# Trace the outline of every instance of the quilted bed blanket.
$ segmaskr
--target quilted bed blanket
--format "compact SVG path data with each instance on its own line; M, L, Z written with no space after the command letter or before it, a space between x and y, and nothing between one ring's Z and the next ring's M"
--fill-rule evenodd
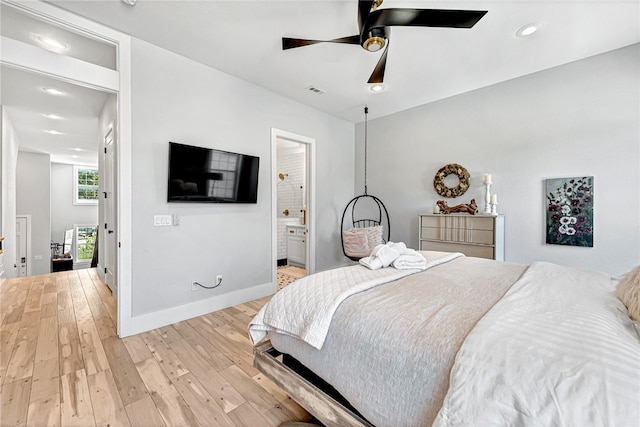
M424 269L407 269L399 270L391 267L374 270L359 265L325 271L302 278L278 292L267 305L262 308L249 325L249 334L254 345L265 338L268 332L276 332L294 337L303 341L318 349L322 348L333 316L339 305L347 298L355 294L418 272ZM425 256L427 269L449 262L464 255L460 253L452 253L431 251L421 253Z

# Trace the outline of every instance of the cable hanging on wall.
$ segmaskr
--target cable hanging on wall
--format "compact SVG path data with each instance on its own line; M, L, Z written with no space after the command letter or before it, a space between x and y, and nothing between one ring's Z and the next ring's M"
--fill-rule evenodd
M364 106L365 117L364 136L364 194L355 197L348 203L343 212L341 223L341 242L344 255L354 261L370 255L372 249L378 244L388 242L390 238L390 225L388 212L384 204L379 198L368 194L367 176L368 136L368 107Z

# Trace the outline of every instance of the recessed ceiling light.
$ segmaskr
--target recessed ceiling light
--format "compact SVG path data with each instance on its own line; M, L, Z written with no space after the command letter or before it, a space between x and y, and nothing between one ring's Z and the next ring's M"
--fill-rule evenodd
M55 130L44 130L45 133L48 133L54 135L60 135L63 133Z
M524 26L517 30L516 35L518 37L527 37L532 35L542 28L542 23L531 23Z
M83 149L79 148L74 148L71 150L79 152L84 151Z
M34 33L30 33L30 38L38 43L45 48L51 50L57 51L61 51L66 50L68 46L60 41L53 38Z
M60 96L65 94L65 92L59 90L54 88L42 88L43 91L49 94L54 95Z
M385 85L380 83L381 84L374 84L369 87L369 90L374 93L378 93L382 92L386 90L386 86Z
M136 4L137 0L121 0L125 3L129 5L134 6Z
M50 119L57 120L61 120L64 118L55 114L44 114L45 117Z

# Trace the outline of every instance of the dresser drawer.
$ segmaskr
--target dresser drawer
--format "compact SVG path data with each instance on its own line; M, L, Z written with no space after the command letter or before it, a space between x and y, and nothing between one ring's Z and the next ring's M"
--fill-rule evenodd
M494 248L491 246L482 246L458 243L447 242L420 241L420 250L424 250L448 252L461 252L466 256L490 259L494 259Z
M460 242L484 244L490 245L494 244L494 232L490 230L459 229L451 228L443 228L421 227L420 239L439 240L445 241Z
M298 236L303 237L307 234L305 228L299 227L289 227L291 226L287 227L287 235L292 236Z
M488 230L493 231L494 227L494 217L488 217L460 215L450 215L440 214L442 215L425 216L421 216L421 227L444 228L469 229L472 230Z

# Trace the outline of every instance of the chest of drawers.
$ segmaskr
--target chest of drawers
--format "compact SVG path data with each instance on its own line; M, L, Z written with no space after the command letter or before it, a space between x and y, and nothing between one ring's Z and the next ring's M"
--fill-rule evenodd
M447 215L441 214L421 214L419 218L419 250L426 250L456 252L460 252L468 256L499 260L504 261L504 215L491 216L456 214Z

